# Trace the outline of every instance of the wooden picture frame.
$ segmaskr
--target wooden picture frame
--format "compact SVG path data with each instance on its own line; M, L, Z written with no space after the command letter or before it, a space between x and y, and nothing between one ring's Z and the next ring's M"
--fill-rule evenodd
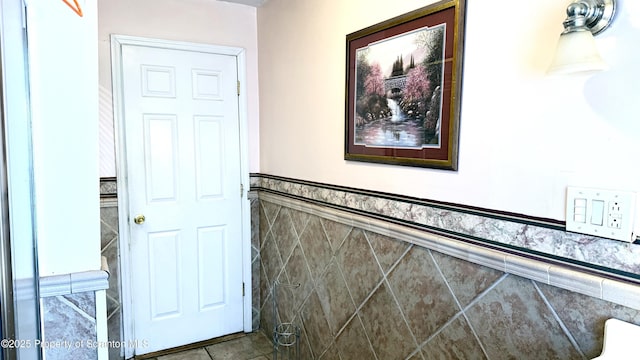
M350 160L457 170L464 34L465 0L444 0L377 24L350 34L346 36L346 90L345 159Z

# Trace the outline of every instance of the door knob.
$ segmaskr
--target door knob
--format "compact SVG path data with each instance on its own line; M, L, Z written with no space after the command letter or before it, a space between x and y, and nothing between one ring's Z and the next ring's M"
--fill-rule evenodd
M134 223L138 224L139 225L143 224L145 221L146 220L144 215L140 214L141 215L137 215L134 219Z

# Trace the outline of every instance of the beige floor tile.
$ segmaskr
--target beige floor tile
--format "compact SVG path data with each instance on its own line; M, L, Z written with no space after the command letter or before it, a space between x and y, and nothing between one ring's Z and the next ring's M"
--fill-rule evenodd
M211 360L210 356L207 353L205 349L201 348L199 349L191 350L178 353L169 355L161 356L156 359L158 360Z
M263 333L254 333L243 337L213 345L206 348L212 359L217 360L254 360L252 359L262 360L263 356L271 353L272 349L271 343Z
M178 353L161 356L150 360L246 360L271 360L273 348L270 339L260 332L256 332L238 338L202 348L184 351Z

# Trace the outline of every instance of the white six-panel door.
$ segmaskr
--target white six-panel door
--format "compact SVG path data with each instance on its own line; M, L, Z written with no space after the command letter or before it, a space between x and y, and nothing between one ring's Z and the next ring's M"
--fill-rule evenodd
M129 191L130 273L134 339L147 342L148 346L136 348L135 353L142 354L187 344L243 330L241 195L240 188L241 181L236 58L232 56L126 45L122 49L122 73L127 180Z

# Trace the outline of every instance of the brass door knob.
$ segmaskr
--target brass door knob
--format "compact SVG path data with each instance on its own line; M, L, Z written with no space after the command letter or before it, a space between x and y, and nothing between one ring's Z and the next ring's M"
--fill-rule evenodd
M134 219L134 222L139 225L143 224L145 221L146 220L144 215L140 214L141 215L137 215Z

